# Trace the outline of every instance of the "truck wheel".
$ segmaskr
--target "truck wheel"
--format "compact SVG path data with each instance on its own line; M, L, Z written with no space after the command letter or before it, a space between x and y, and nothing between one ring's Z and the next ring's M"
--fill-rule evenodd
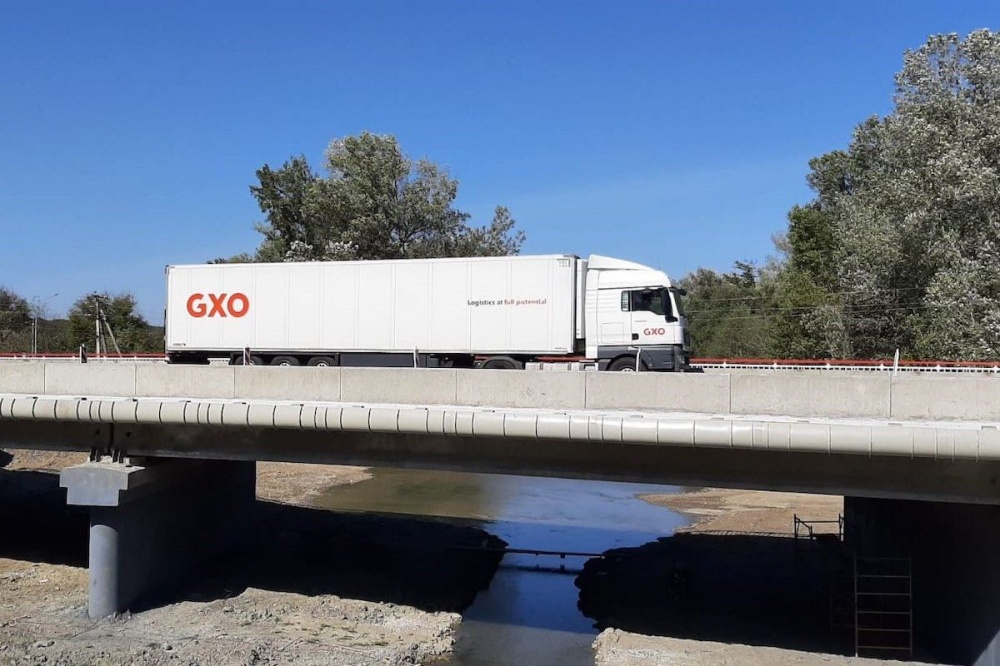
M311 357L307 363L307 365L311 367L335 367L338 365L335 358L325 356Z
M299 366L300 364L299 360L294 357L288 356L277 356L272 359L270 364L274 366L282 366L284 367Z
M250 358L250 365L264 365L264 361L260 356L252 355ZM233 358L232 363L234 365L244 365L244 363L242 355L238 355Z
M504 356L495 356L487 359L482 365L482 369L502 369L504 370L523 369L524 366L522 362L510 357Z
M634 357L621 357L614 360L608 367L608 371L629 372L636 372L636 363ZM646 368L644 363L640 362L639 370L645 370Z

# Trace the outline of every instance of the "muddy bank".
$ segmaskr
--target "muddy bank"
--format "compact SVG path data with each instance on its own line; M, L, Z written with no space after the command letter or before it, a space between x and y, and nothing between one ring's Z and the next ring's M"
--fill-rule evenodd
M829 617L831 581L838 563L835 552L825 553L818 544L795 545L791 539L762 536L709 535L684 533L636 548L611 551L605 558L588 561L576 582L580 590L580 609L602 629L612 627L635 633L815 651L837 651L846 647L830 634Z
M311 465L259 464L258 496L266 499L255 506L255 528L242 548L205 567L196 578L154 597L121 618L96 622L87 619L87 511L66 506L56 471L86 457L17 451L0 474L0 516L6 529L0 545L0 664L318 664L419 664L451 650L460 612L489 581L498 561L496 554L470 555L471 547L505 545L480 530L425 520L330 512L309 507L310 499L330 484L353 483L368 478L365 469Z

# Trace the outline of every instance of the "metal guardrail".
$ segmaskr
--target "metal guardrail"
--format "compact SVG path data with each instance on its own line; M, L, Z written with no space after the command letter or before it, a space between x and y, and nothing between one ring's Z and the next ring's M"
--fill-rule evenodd
M800 538L813 540L820 535L836 536L838 540L843 541L844 535L844 519L843 515L839 515L837 520L807 520L800 518L797 514L793 514L793 532L794 538L797 542ZM827 529L819 530L815 527L819 525L837 525L835 532Z
M870 372L929 372L947 374L1000 374L1000 361L901 361L897 364L890 360L866 360L844 359L817 360L797 359L724 359L696 358L691 360L691 366L702 369L733 370L799 370Z
M116 354L86 355L86 362L109 363L166 363L167 359L164 354L147 354L137 353L135 354ZM81 355L74 353L44 353L40 354L22 353L0 353L0 362L8 361L13 362L21 361L70 362L81 363Z
M946 374L1000 374L1000 361L901 361L897 364L890 360L821 359L750 359L696 358L691 360L691 367L702 369L725 370L742 370L801 371L806 370L868 372L928 372ZM132 354L113 354L87 355L87 362L110 363L124 362L131 363L167 363L165 354L136 353ZM80 362L80 355L75 353L0 353L0 362L13 361Z

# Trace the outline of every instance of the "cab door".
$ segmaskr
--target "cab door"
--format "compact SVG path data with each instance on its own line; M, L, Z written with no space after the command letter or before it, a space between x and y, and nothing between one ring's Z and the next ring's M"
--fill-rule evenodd
M668 344L672 341L669 334L668 320L674 319L668 293L660 287L629 290L623 293L622 298L623 308L627 303L631 316L631 329L630 336L632 345L641 346Z

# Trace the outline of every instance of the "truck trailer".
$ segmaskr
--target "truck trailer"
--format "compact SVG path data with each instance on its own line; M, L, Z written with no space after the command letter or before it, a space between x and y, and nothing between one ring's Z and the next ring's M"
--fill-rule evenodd
M319 262L176 265L167 267L166 350L170 363L208 363L222 358L233 364L251 363L285 366L449 367L519 369L530 363L577 363L612 371L686 371L690 352L688 328L677 289L664 272L637 263L601 256L546 255L524 256Z

